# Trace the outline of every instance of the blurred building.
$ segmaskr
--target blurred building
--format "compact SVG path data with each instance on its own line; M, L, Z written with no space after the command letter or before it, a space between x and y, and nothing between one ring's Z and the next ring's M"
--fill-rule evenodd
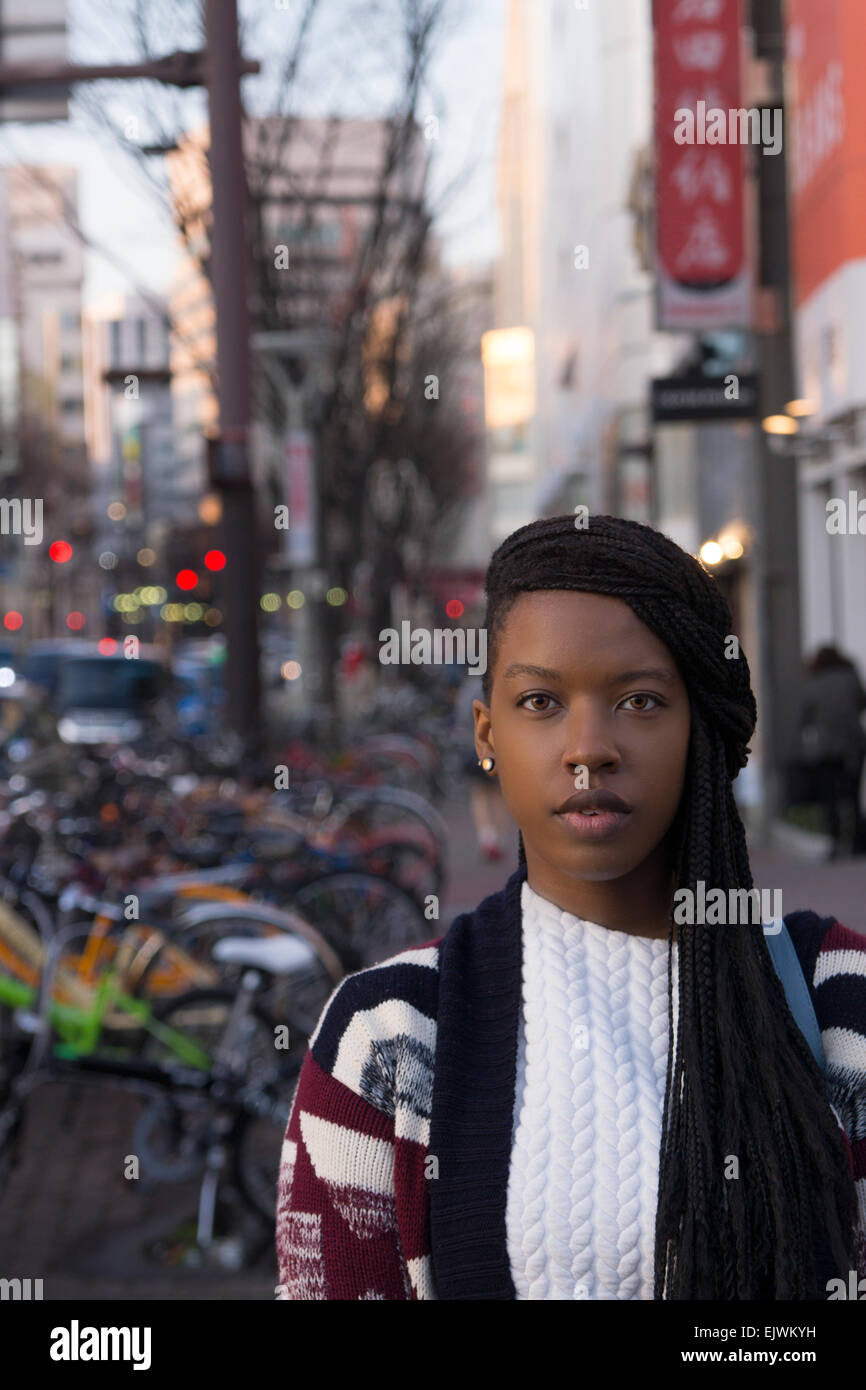
M493 279L491 270L441 266L436 274L425 277L418 307L419 318L425 315L425 301L432 295L445 296L453 306L448 317L454 340L440 345L437 357L441 373L440 396L446 408L456 414L456 428L461 439L470 441L459 500L440 525L433 530L429 550L432 558L421 575L422 587L434 604L426 616L418 615L415 622L435 626L445 614L445 603L456 598L469 610L482 602L484 579L490 556L490 491L488 471L484 370L478 347L493 317Z
M70 610L91 612L96 593L83 562L90 535L89 472L85 435L82 330L83 251L78 232L78 170L62 166L7 166L0 171L4 212L0 261L6 268L0 347L6 462L3 483L10 492L42 499L45 534L43 545L23 548L4 537L6 606L24 612L27 636L49 635ZM46 557L52 539L66 539L73 545L72 559L61 567Z
M123 503L128 527L147 532L154 523L196 521L201 478L180 466L175 447L175 407L171 387L168 309L136 296L115 295L89 307L85 321L87 378L88 437L93 473L94 508L101 519L110 503Z
M291 489L288 431L304 433L303 398L298 375L286 362L303 364L307 396L320 371L327 371L327 351L350 305L348 299L367 232L376 217L390 126L379 119L303 118L291 123L269 118L245 122L245 153L251 194L250 233L255 252L250 302L257 350L250 446L251 465L264 517L273 519L273 505L284 502ZM209 252L210 179L207 159L208 129L193 130L166 160L176 220L185 228L185 239L168 303L174 331L171 359L179 460L205 470L205 436L218 427L218 404L214 388L216 340L213 298L203 267ZM400 235L400 201L407 207L423 195L428 154L420 136L394 160L387 184L395 235ZM276 533L276 543L284 543L286 533Z
M77 220L77 169L58 167L9 166L3 171L6 187L20 370L20 418L25 433L32 427L38 438L50 437L67 507L73 500L86 497L87 472L84 418L82 338L82 292L84 269L82 245L74 230Z
M648 380L670 363L677 341L654 331L653 280L636 239L632 203L636 177L644 165L651 133L652 99L650 7L642 0L618 0L617 5L577 7L569 0L509 0L499 184L502 249L496 277L496 332L486 340L492 524L495 541L539 513L570 512L577 503L650 519Z
M197 524L202 481L196 469L181 464L176 449L175 405L171 385L168 309L157 300L116 293L89 308L85 320L86 398L89 448L91 461L94 528L93 550L100 563L105 595L130 590L148 582L148 570L163 551L169 529Z
M790 413L800 422L799 432L786 441L792 466L799 468L803 646L808 652L831 641L866 668L866 299L866 143L860 63L866 42L866 10L858 0L822 0L820 7L803 0L791 0L787 8L788 81L792 116L788 152L792 194L793 286L798 375L796 401Z

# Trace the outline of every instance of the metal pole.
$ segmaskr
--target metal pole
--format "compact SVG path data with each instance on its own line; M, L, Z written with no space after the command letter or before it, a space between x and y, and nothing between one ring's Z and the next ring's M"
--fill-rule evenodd
M247 451L250 410L250 373L248 292L247 191L243 156L237 9L236 0L205 0L206 64L210 119L209 159L212 185L212 281L216 316L220 422L220 436L213 454L213 484L221 496L223 546L227 559L221 597L228 648L226 668L228 724L250 746L260 736L260 698L258 630L260 577L254 494Z

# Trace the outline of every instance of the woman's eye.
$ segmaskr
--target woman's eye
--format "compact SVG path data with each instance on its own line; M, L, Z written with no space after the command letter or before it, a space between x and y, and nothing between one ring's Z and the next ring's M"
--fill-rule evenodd
M518 702L518 707L523 707L527 701L536 700L549 700L553 698L546 694L538 693L523 696ZM537 706L533 707L539 712L546 712L544 709Z
M633 696L629 697L622 703L627 705L629 701L649 701L654 702L649 706L644 704L637 707L637 712L642 712L656 706L660 706L661 702L658 698L647 693L638 693Z
M648 693L637 693L622 702L622 707L627 707L631 701L643 702L632 706L633 712L650 712L657 707L661 707L663 702L657 697ZM531 704L527 702L543 701L553 701L553 697L544 693L538 692L525 695L517 702L518 708L527 707L541 713L547 712L551 705Z

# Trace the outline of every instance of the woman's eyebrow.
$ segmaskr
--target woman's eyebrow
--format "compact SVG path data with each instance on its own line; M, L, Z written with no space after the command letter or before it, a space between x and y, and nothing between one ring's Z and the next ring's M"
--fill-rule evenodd
M562 673L552 668L530 664L512 663L502 672L503 680L518 676L533 676L543 679L555 681L564 679ZM673 674L664 668L648 667L623 672L611 677L611 684L618 684L637 679L657 679L672 686L676 682Z

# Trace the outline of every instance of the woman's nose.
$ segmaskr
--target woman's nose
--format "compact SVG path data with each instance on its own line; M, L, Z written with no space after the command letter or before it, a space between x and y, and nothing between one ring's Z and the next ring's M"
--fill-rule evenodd
M616 746L608 714L584 706L581 710L574 712L569 722L562 759L563 765L570 769L577 766L586 766L591 773L604 767L617 768L621 760Z

